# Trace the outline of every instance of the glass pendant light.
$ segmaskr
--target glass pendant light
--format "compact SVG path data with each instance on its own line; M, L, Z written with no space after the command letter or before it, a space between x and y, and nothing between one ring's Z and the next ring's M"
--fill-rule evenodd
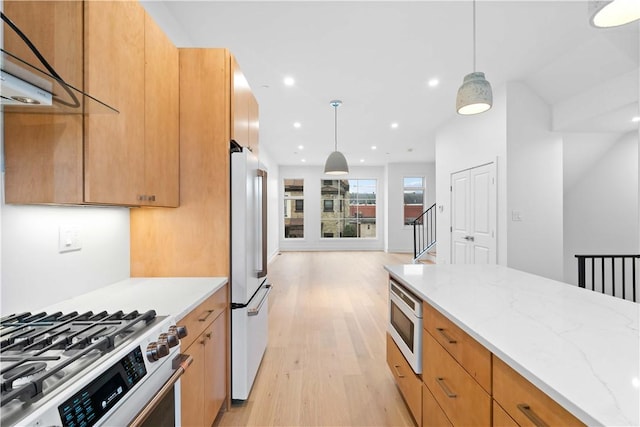
M591 0L588 4L591 24L596 27L604 28L620 26L631 22L640 19L640 0L607 0L601 1L595 0Z
M327 159L325 165L324 173L331 175L339 175L348 174L349 170L347 162L345 157L342 153L338 151L337 146L337 109L343 102L339 100L331 100L330 105L334 107L335 117L335 147L334 152L331 153Z
M464 115L469 115L481 113L491 108L492 104L492 89L490 83L486 80L483 72L476 71L476 5L474 0L473 5L473 72L464 77L463 82L458 91L456 101L456 109L459 114Z

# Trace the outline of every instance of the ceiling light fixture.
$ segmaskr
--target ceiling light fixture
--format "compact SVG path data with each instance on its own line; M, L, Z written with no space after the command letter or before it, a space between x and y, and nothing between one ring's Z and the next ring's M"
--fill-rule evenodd
M283 81L286 86L293 86L295 83L295 81L292 77L288 76L286 77L285 77Z
M331 100L330 105L334 107L335 121L335 150L329 156L326 161L325 166L324 173L332 175L339 175L348 174L349 170L347 162L345 157L342 153L338 151L337 144L337 109L343 102L339 100Z
M301 127L301 123L300 122L296 122L293 124L294 128L299 128Z
M397 122L395 122L391 124L391 128L395 129L399 127L397 126L399 126Z
M481 113L490 109L492 105L492 91L490 83L486 80L483 72L476 72L476 1L473 1L473 72L465 76L457 94L456 105L457 112L462 115L469 115Z
M376 150L377 148L377 146L371 146L372 151L373 150Z
M435 87L439 85L439 80L437 78L433 78L428 81L428 86L431 87Z
M636 123L640 122L640 116L636 116L634 117L630 120L634 123Z
M593 26L601 28L615 27L629 23L636 20L640 19L640 2L637 0L590 0L588 4L588 8L590 16L590 21Z
M299 145L298 148L298 149L303 150L304 148L304 146L303 145Z

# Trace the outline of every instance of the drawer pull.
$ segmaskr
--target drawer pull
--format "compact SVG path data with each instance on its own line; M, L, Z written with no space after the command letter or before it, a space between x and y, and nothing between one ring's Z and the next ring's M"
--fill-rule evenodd
M443 328L436 328L436 329L440 334L449 344L453 344L457 343L457 341L449 336L445 331Z
M530 407L529 405L525 404L518 404L517 407L536 427L548 427L548 425L540 418L535 413Z
M398 368L399 368L399 365L394 365L394 368L396 372L396 374L398 377L399 378L403 378L406 377L402 374L400 372Z
M444 378L440 377L437 377L436 380L439 385L445 393L449 398L456 398L457 394L451 391L444 381Z
M205 322L206 320L215 310L207 310L207 313L205 317L201 318L198 319L199 322Z

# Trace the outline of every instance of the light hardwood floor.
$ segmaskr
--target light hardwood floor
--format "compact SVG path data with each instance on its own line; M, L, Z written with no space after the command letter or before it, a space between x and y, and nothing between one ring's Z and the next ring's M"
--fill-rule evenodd
M388 301L387 275L382 265L410 263L410 255L378 252L282 252L269 266L269 277L274 286L270 296L268 346L250 396L244 404L236 404L218 418L215 425L224 426L414 426L413 421L397 389L386 363L385 339Z

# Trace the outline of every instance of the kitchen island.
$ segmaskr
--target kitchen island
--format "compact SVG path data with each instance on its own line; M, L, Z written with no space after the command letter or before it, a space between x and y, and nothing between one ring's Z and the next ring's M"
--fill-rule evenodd
M416 265L384 266L392 277L448 319L483 346L491 353L585 424L590 425L640 426L640 305L520 271L501 266L459 265Z

